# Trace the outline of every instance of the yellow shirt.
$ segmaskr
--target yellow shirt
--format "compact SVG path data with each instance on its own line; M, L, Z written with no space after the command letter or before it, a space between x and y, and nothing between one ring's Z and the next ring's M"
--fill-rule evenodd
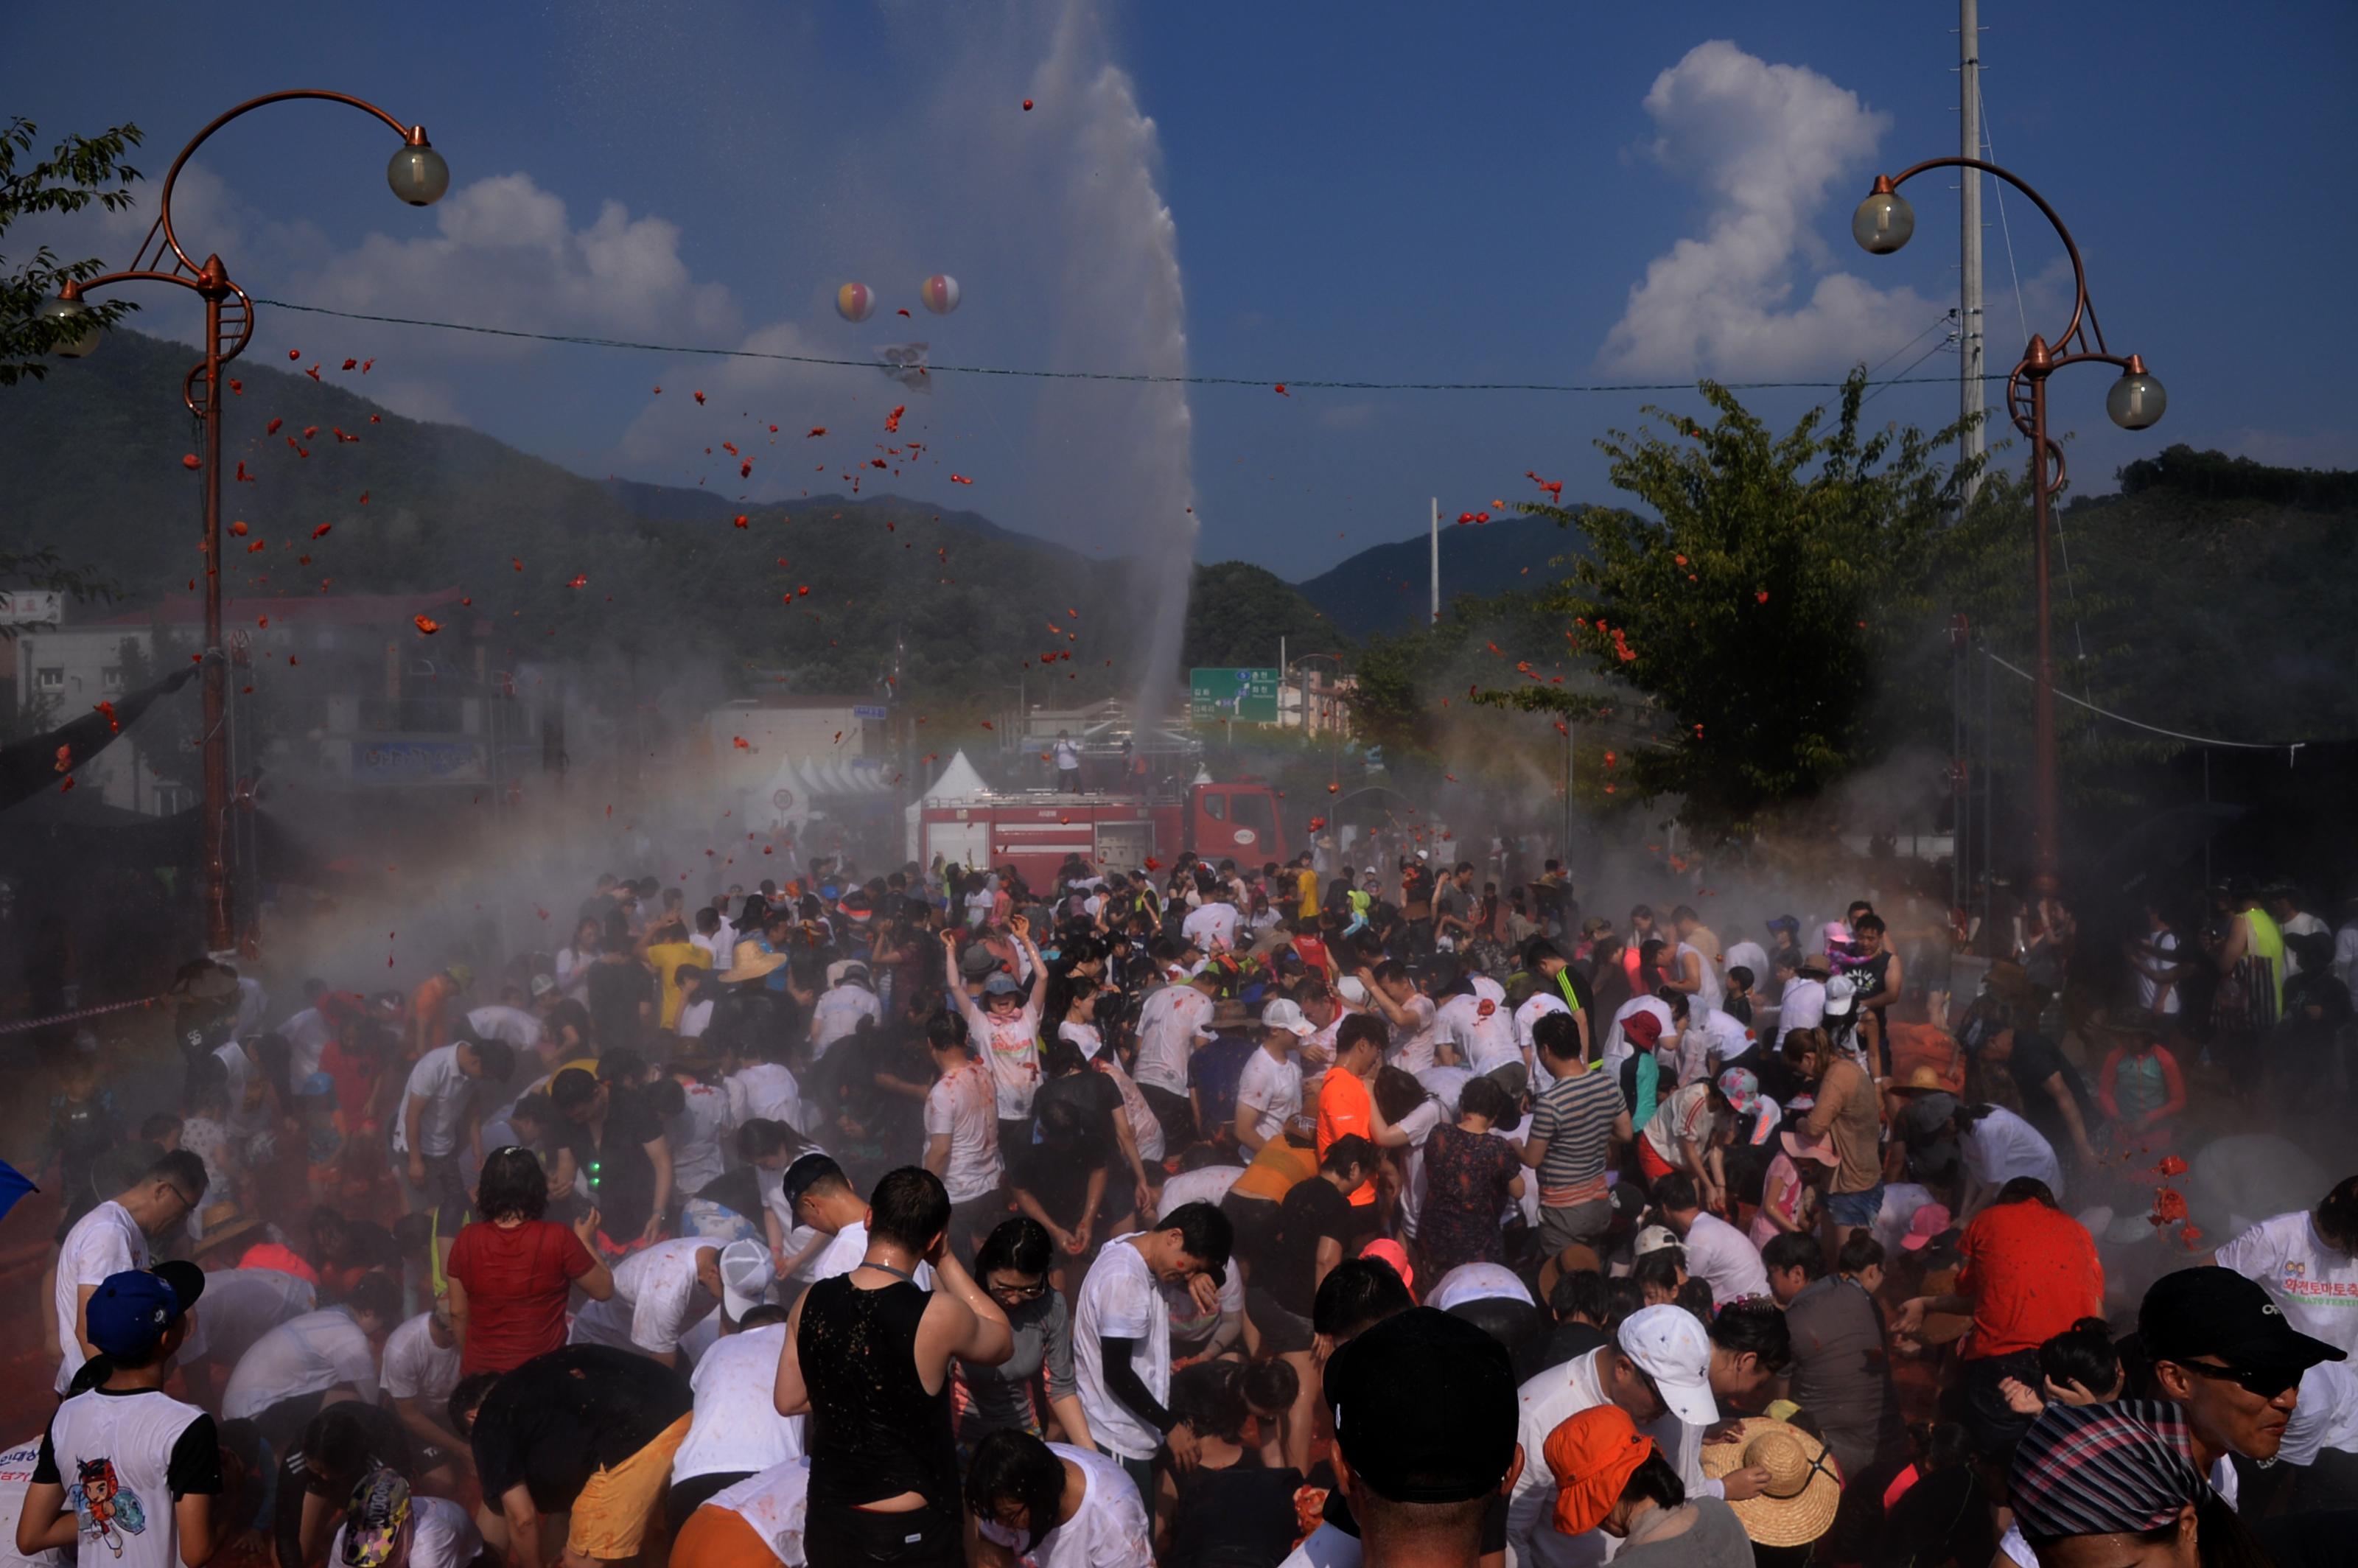
M687 942L651 944L644 951L645 962L656 972L661 987L660 1029L670 1030L676 1028L683 1003L682 993L674 978L676 968L685 965L710 969L711 957L705 950Z
M1301 918L1316 918L1321 912L1317 895L1317 878L1314 871L1304 868L1298 874L1298 914Z

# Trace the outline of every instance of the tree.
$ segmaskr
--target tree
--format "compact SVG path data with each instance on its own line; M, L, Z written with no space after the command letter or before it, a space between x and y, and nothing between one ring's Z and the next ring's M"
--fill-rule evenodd
M1885 672L1920 657L1927 633L1958 605L1958 586L1984 581L2017 512L2006 491L1957 516L1962 470L1945 470L1936 454L1956 431L1862 430L1865 376L1851 375L1830 428L1820 407L1779 437L1714 382L1698 389L1718 416L1714 425L1649 406L1670 433L1614 431L1601 442L1613 482L1652 511L1525 505L1585 536L1589 553L1545 605L1570 622L1563 634L1600 673L1633 688L1675 722L1662 744L1631 752L1627 777L1640 795L1682 795L1690 821L1740 831L1774 806L1816 795L1824 785L1877 757L1924 717L1884 702ZM1592 697L1533 682L1481 696L1493 705L1569 712Z
M110 212L131 206L130 184L141 176L123 158L143 137L136 125L125 123L92 137L73 135L58 144L48 157L18 168L19 158L33 152L38 132L35 123L17 117L0 129L0 241L16 220L39 213L77 213L94 201ZM48 371L42 358L85 328L64 329L39 315L41 306L69 280L84 281L106 270L96 257L64 263L45 244L19 264L0 253L0 386L14 385L22 378L40 379ZM130 300L92 302L90 314L103 327L111 326L136 305Z
M1275 665L1282 643L1293 653L1338 650L1349 643L1298 589L1265 568L1238 560L1195 568L1181 654L1182 678L1186 668Z

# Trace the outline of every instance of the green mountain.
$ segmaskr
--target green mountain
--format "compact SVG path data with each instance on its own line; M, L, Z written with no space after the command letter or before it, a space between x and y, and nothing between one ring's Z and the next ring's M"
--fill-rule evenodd
M1422 533L1411 539L1368 548L1298 585L1303 594L1347 636L1394 635L1420 629L1430 618L1430 538ZM1577 547L1578 538L1546 520L1511 514L1496 516L1487 523L1457 524L1445 518L1441 532L1441 580L1444 602L1465 595L1487 600L1506 593L1544 589L1569 574L1563 559Z

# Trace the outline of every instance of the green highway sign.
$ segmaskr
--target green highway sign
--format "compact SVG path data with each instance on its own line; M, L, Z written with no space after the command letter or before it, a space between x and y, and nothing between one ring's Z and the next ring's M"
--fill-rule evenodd
M1191 722L1200 724L1226 720L1275 725L1279 719L1278 696L1282 674L1276 667L1198 667L1191 670Z

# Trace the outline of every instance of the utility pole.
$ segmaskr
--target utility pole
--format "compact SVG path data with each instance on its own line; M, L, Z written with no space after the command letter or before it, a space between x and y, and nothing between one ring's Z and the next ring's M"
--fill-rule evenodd
M1435 496L1431 502L1430 542L1430 581L1431 585L1430 624L1437 624L1441 611L1439 524L1438 502Z
M1960 460L1974 462L1985 454L1984 370L1984 308L1982 178L1978 168L1960 169L1961 237L1959 346L1961 416L1969 422L1961 438ZM1961 156L1979 160L1981 149L1977 0L1960 0L1960 92ZM1969 507L1980 485L1978 471L1965 481L1963 501Z

